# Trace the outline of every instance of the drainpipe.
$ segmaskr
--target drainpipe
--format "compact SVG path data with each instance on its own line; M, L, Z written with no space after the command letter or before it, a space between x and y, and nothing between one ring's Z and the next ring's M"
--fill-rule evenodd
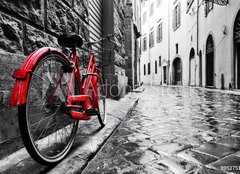
M197 0L197 54L196 54L199 59L199 8L200 8L199 4L199 0ZM195 87L196 85L196 75L197 77L196 66L197 66L196 63L196 58L195 60L195 68L194 66L195 70ZM199 67L200 69L200 64Z
M167 63L168 71L168 84L169 86L171 82L170 81L170 29L171 31L170 26L170 4L168 1L168 59Z
M150 68L149 66L150 70L150 74L147 74L151 77L149 77L150 81L150 85L154 84L153 83L153 76L151 66L152 68L151 59L151 55L150 40L150 32L151 34L150 28L151 30L150 25L150 18L151 20L150 14L150 10L149 10L149 14L147 15L148 19L148 36L147 34L148 42L147 46L148 48L148 52L149 60ZM149 1L148 2L148 10L150 7L151 5ZM149 71L148 68L147 70Z
M139 45L140 48L139 53L139 83L141 84L142 83L141 78L141 65L142 51L142 2L141 1L139 2L140 6L140 13L139 11L140 15L141 16L137 16L140 17L140 31L141 33Z
M199 56L199 8L200 8L199 4L199 0L197 0L197 56Z

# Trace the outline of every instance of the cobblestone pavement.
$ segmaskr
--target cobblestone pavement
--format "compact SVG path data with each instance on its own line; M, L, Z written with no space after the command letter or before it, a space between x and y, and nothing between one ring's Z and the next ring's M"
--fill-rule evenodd
M175 87L157 87L145 86L145 90L137 106L114 133L97 155L88 165L82 173L107 173L112 174L118 173L133 174L137 173L176 174L190 173L193 174L211 174L234 173L240 173L240 96L216 90L197 88Z
M68 174L75 173L82 169L91 158L97 153L99 149L106 140L112 133L115 129L122 121L124 118L136 104L138 100L138 96L133 93L130 93L123 98L119 100L107 99L106 108L106 114L107 123L105 127L101 129L97 117L95 117L88 121L80 121L78 130L73 146L67 156L61 162L54 166L48 166L39 164L32 159L27 152L25 148L23 148L17 151L3 159L0 160L0 174L33 174L46 173L53 174L64 173Z

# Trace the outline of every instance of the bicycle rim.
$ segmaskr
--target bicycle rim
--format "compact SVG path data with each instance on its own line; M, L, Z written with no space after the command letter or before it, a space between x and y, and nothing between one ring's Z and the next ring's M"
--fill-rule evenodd
M99 80L97 84L98 86L97 85L98 91L98 111L99 109L98 119L102 127L105 126L106 122L106 98L104 89L103 86L101 91L101 86Z
M44 57L37 63L31 77L28 88L27 99L26 105L20 108L19 117L19 124L24 143L29 153L38 163L49 164L58 162L64 158L71 147L73 143L78 126L78 120L73 120L64 111L64 105L66 100L68 85L70 74L68 73L63 73L62 67L68 66L70 64L64 58L56 54L52 54ZM77 89L73 92L76 93Z

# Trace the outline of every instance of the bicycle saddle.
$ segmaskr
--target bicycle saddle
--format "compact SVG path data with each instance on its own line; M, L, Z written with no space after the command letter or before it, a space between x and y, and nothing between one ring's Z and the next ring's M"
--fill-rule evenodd
M62 46L74 48L72 47L81 47L83 43L83 39L78 35L76 33L70 32L72 33L65 33L59 36L58 39L58 44Z

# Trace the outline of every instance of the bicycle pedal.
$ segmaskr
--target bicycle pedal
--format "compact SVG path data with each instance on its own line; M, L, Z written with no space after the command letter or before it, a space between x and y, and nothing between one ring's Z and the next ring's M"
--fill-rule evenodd
M98 109L94 108L95 109L87 109L86 108L85 113L87 116L91 116L98 115L99 114Z
M86 113L76 111L70 110L70 114L73 118L81 120L88 120L92 118L88 116L85 114Z

